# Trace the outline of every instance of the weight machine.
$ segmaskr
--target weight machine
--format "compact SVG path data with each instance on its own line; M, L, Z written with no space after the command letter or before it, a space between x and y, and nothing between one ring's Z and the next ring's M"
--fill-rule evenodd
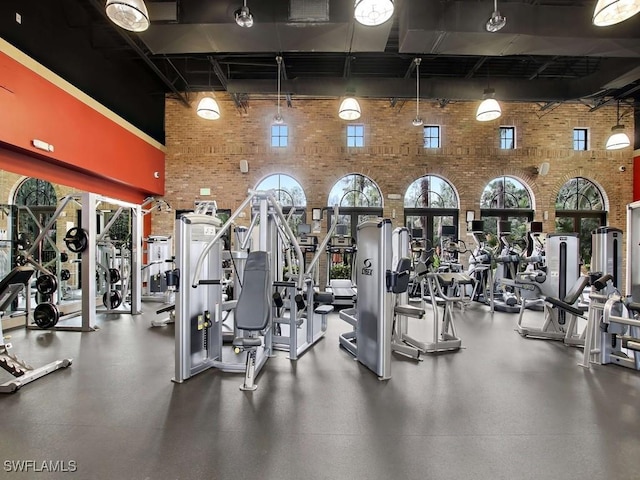
M249 195L224 224L213 216L195 213L183 214L176 223L176 262L182 278L190 279L192 288L180 287L176 296L176 349L174 382L180 383L210 368L216 368L226 372L246 373L242 390L253 390L255 378L276 348L288 351L290 360L294 360L323 336L326 325L326 316L313 309L313 292L305 275L299 274L295 281L283 280L283 243L294 249L297 265L303 265L303 254L272 191L250 191ZM223 300L222 238L247 206L252 206L251 225L243 232L239 251L245 250L251 241L252 249L245 258L233 257L236 266L237 283L234 287L234 296L237 300ZM223 312L234 309L233 346L224 345ZM251 260L250 288L246 291L246 275ZM284 302L278 308L274 293ZM308 294L305 304L303 294L306 286ZM288 308L288 318L284 314L285 300ZM276 334L276 326L286 327ZM299 342L299 335L305 339ZM263 314L267 312L263 323Z
M353 327L352 331L341 334L339 338L339 345L377 375L380 380L387 380L391 378L391 361L394 299L391 289L391 279L387 285L387 275L392 272L392 257L391 252L392 234L391 219L383 219L379 221L369 220L360 223L357 227L358 254L354 265L359 294L356 308L341 309L339 317Z
M627 266L626 277L626 295L622 296L620 292L622 232L609 227L600 227L592 232L592 268L607 271L613 278L601 301L604 305L600 316L589 317L586 329L586 339L582 366L589 368L591 363L606 364L613 364L640 371L640 269L638 265L640 261L640 233L637 228L640 223L640 201L627 205L627 233L628 237L626 255Z
M577 325L576 311L581 311L575 307L575 311L562 308L566 305L574 306L579 300L585 288L591 283L588 276L580 276L580 265L579 238L577 233L553 233L547 235L545 251L547 271L545 281L536 286L545 297L543 326L539 327L524 326L523 316L526 305L526 299L521 303L519 319L516 330L519 334L525 337L559 340L572 345L580 345L584 343L583 335L578 332Z

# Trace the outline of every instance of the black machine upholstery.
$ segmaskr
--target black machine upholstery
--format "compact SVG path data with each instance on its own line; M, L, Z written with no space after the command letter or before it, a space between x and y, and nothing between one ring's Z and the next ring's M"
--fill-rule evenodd
M0 282L0 312L5 311L22 288L26 286L34 272L32 268L25 266L18 266L9 272Z
M252 331L256 331L263 330L267 325L271 308L270 299L270 268L267 252L261 251L254 251L249 253L247 259L244 271L242 289L238 299L235 311L235 320L237 328L241 330ZM255 346L247 344L249 339L245 338L243 344L246 346ZM260 346L259 339L255 339L259 341L256 346Z
M392 283L391 288L392 293L397 294L407 292L409 284L411 263L410 259L406 257L403 257L399 259L395 272L393 272L393 279Z

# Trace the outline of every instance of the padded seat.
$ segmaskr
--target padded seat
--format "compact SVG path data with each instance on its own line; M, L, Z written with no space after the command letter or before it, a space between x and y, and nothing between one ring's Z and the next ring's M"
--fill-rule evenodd
M262 345L262 340L258 337L237 337L233 339L233 346L240 347L258 347Z

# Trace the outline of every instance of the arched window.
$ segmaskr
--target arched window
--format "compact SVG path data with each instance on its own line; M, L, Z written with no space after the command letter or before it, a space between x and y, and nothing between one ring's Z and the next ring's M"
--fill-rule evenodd
M328 206L330 209L335 205L339 205L339 224L347 225L347 230L354 239L356 236L356 228L358 224L365 220L382 216L383 211L382 194L379 188L373 180L366 176L359 174L350 174L343 177L336 182L329 193ZM329 226L331 223L331 210L329 210Z
M582 259L585 264L589 264L591 257L591 232L596 228L606 224L606 215L604 197L597 185L583 177L575 177L566 182L560 189L555 202L556 214L556 231L563 233L579 233L580 241L580 250Z
M284 214L288 216L292 209L295 209L295 214L290 218L289 224L295 234L297 234L298 225L306 223L306 204L307 206L306 196L301 185L297 180L290 176L285 174L272 174L259 182L255 189L258 190L273 190L276 198L280 205Z
M32 243L40 233L42 229L50 220L57 207L57 198L55 190L52 184L46 181L34 178L27 178L17 187L14 197L14 203L18 211L13 235L16 243L20 237L25 237ZM36 249L33 253L35 260L46 266L55 259L57 254L55 248L57 233L55 222L42 244L42 249Z
M442 226L458 226L459 202L456 192L451 184L441 177L428 175L417 179L409 186L404 196L404 204L405 226L410 229L414 238L423 238L431 245L436 245L440 243L440 235Z
M301 207L303 210L307 203L303 189L299 182L289 175L283 174L273 174L260 181L256 187L256 190L274 190L276 197L283 208L288 207Z
M527 223L533 221L534 213L532 200L528 189L521 181L513 177L503 176L494 179L488 183L482 194L480 203L481 211L481 217L484 222L484 231L496 235L498 221L511 221L512 239L517 240L525 236Z

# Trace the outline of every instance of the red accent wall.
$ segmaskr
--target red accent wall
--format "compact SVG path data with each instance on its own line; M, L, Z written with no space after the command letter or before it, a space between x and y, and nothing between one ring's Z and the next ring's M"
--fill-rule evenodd
M633 201L637 201L640 200L640 150L636 150L634 153L633 168Z
M7 55L0 51L0 147L0 169L35 177L103 195L139 203L148 195L164 195L164 152L108 118ZM37 149L32 144L32 139L38 139L54 146L53 153ZM159 172L159 178L154 178L154 172Z

